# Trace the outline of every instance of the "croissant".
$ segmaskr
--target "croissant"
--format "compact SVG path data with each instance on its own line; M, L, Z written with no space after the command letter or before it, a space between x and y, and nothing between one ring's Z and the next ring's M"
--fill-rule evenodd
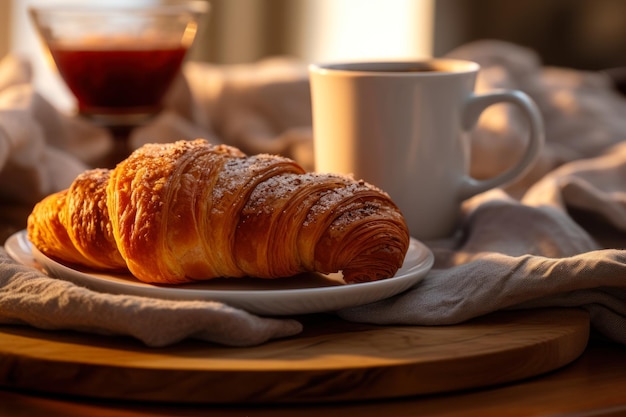
M58 260L98 270L129 271L142 282L172 284L223 277L249 276L263 278L288 277L311 271L329 273L341 271L346 284L391 278L402 265L409 243L409 233L402 214L386 193L373 186L344 175L308 173L292 159L264 154L248 157L236 148L224 145L215 146L202 139L164 144L148 144L137 150L113 169L92 169L78 176L68 189L51 195L36 204L28 219L28 239L44 254Z

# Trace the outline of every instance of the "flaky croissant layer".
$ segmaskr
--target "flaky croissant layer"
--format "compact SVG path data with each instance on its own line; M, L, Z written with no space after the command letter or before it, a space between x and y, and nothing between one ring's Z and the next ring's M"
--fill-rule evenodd
M387 194L369 184L342 175L307 173L294 161L283 157L263 154L249 157L235 148L223 145L215 146L202 139L165 144L148 144L137 150L112 170L96 169L81 174L68 189L49 196L36 205L28 220L28 235L31 242L46 255L59 260L99 270L130 271L138 280L154 283L178 283L222 277L253 277L268 278L289 277L303 272L342 273L347 283L371 281L392 277L401 266L409 246L409 234L403 216Z

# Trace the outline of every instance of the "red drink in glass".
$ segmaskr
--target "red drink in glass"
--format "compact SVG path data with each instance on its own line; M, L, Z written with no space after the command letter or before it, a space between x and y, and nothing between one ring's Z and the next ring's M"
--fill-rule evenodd
M121 44L104 44L100 46L92 43L76 44L65 44L61 42L53 42L48 46L58 69L69 88L77 99L80 113L85 115L112 114L152 114L159 110L162 99L179 70L188 48L178 45L144 45L132 46Z

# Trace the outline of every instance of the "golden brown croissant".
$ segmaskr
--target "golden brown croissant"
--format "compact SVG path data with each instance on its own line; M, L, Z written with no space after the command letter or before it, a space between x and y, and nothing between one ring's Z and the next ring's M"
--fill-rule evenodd
M393 276L401 266L409 244L408 230L400 211L384 192L366 183L341 175L307 173L291 159L265 154L248 157L235 148L223 145L215 146L201 139L164 144L144 145L111 170L99 169L88 171L78 177L69 189L49 196L36 205L28 220L28 236L32 243L45 254L56 259L97 269L121 270L126 268L139 280L155 283L178 283L222 277L250 276L264 278L286 277L309 271L328 273L342 271L344 280L349 283L377 280Z

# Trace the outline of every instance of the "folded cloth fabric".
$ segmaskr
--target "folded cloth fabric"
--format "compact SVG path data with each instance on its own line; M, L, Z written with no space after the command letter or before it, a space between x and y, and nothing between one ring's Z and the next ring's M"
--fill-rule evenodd
M0 236L5 237L17 228L24 228L25 217L34 203L48 194L68 186L77 174L86 169L86 163L100 154L105 153L112 143L111 138L106 131L58 111L32 87L31 71L29 62L16 56L8 56L0 61Z
M146 297L98 293L62 280L52 279L32 268L18 264L10 258L4 249L0 249L0 324L27 324L44 329L70 329L95 333L133 336L149 346L158 347L172 344L188 338L192 338L234 346L247 346L259 344L273 338L290 336L301 331L302 325L295 320L262 318L217 302L160 300Z
M543 66L534 52L512 44L484 40L452 51L450 57L473 59L482 65L476 89L518 88L535 98L545 120L547 145L529 175L504 189L490 191L465 202L461 229L454 237L426 243L435 253L435 267L417 287L390 299L336 313L347 320L385 324L447 325L502 309L568 306L588 309L594 328L620 343L626 343L626 277L625 225L626 167L626 103L602 74ZM227 66L190 62L168 96L166 110L151 123L133 132L133 145L201 136L237 146L249 153L265 152L282 153L312 168L310 99L305 64L296 61L279 58L252 64ZM301 327L290 319L267 320L216 303L159 301L146 298L104 295L53 279L14 262L0 250L0 323L25 323L48 329L69 329L134 336L150 345L164 345L192 336L228 345L253 344L298 333ZM19 85L27 99L10 101L29 105L0 107L0 183L12 183L12 164L22 163L24 181L39 172L36 192L22 194L1 186L0 208L18 196L25 202L62 187L85 160L68 139L74 119L57 113L28 87L27 69L4 61L0 65L0 99L10 86ZM521 153L526 135L522 116L508 106L492 106L472 132L472 174L479 179L492 176L512 165ZM171 331L158 335L143 327L155 324ZM53 131L42 113L67 128ZM8 83L1 79L7 64L14 74ZM73 159L76 163L53 162L51 155ZM13 112L19 113L25 123L11 124ZM204 319L196 326L186 322L200 316ZM19 133L24 126L38 126L28 133ZM31 158L18 158L20 150Z
M31 69L28 61L16 56L8 55L0 61L0 116L2 117L0 143L0 166L4 167L6 163L13 162L22 165L30 171L38 170L39 183L33 184L37 192L46 193L59 187L65 187L73 174L85 169L85 164L98 157L112 146L112 139L105 129L93 125L79 118L60 112L55 108L33 88ZM59 154L58 150L64 151Z
M530 95L540 108L544 120L546 143L538 161L526 176L506 188L508 192L518 197L531 185L553 169L570 161L598 156L612 146L626 139L626 100L613 87L612 82L604 73L543 66L535 51L505 42L486 40L466 44L449 53L448 57L474 60L481 65L476 87L477 93L500 88L520 89ZM526 138L525 122L513 106L495 105L485 112L472 136L471 173L475 178L486 178L491 177L515 164L523 151Z
M307 169L313 169L313 163L310 95L307 68L302 62L284 57L274 57L250 64L223 66L191 62L184 67L184 75L173 87L166 100L166 111L164 115L170 119L169 127L177 125L179 129L168 132L183 138L193 138L189 133L191 125L205 133L203 137L235 146L249 154L265 153L280 154L295 159ZM152 129L149 125L134 132L132 138L133 147L138 147L144 143L158 141L171 141L171 135L159 134L163 129Z
M399 323L421 325L438 325L458 323L496 310L538 307L580 307L589 311L593 327L604 335L622 343L626 343L626 250L621 249L626 241L625 229L626 201L626 143L612 149L607 155L592 159L572 162L549 174L527 192L520 203L500 190L490 191L467 202L462 231L453 238L428 243L437 257L434 268L418 286L399 296L366 306L345 310L339 313L343 319L382 324ZM594 231L612 229L612 248L604 248L600 243L603 235L594 236ZM578 216L586 217L584 229L570 214L569 210L578 211Z

